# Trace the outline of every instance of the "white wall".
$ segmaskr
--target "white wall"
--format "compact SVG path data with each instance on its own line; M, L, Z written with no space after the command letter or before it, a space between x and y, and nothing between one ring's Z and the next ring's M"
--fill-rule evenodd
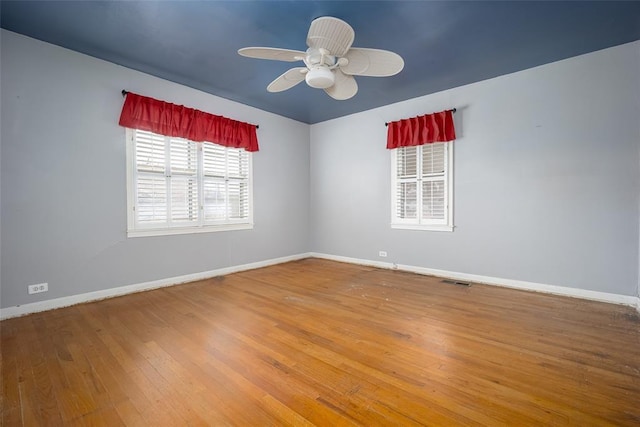
M311 248L313 252L507 279L632 296L638 293L640 100L640 64L638 53L640 42L636 42L318 124L311 126ZM454 215L455 231L450 233L390 229L390 155L386 148L386 122L454 107L458 108L455 118L459 138L455 143ZM378 258L378 250L388 251L388 258Z
M307 125L32 39L2 29L1 38L1 206L1 307L7 307L266 260L302 253L308 250L309 129ZM140 238L126 238L125 131L117 125L123 101L122 89L260 125L258 132L260 151L254 155L254 188L255 226L254 230ZM49 293L28 296L26 285L49 282Z

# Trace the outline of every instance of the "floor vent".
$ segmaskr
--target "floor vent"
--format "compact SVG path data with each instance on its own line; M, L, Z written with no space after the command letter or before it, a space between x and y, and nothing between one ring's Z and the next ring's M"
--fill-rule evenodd
M440 281L443 283L458 285L465 286L470 286L470 283L466 282L459 281L450 279L444 279Z

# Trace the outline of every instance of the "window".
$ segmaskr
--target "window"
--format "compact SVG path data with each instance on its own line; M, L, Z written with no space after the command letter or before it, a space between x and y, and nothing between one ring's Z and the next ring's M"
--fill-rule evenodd
M453 231L452 199L453 145L450 141L394 149L391 154L392 162L392 228L398 228L441 231Z
M202 143L174 137L168 137L141 130L127 129L128 236L141 236L203 232L252 228L252 203L251 154L243 149L229 148L211 143Z

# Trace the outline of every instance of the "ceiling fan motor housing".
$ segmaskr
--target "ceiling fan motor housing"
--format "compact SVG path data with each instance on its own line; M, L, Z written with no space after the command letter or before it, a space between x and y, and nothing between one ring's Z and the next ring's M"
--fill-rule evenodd
M321 66L311 68L307 74L306 73L305 79L308 85L314 88L318 88L323 89L333 86L335 79L335 75L331 70L326 67Z

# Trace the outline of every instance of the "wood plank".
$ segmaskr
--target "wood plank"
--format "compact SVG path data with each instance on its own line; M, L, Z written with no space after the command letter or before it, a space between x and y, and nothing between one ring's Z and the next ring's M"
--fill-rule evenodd
M640 415L640 318L633 308L476 284L466 287L443 284L439 278L317 259L308 259L3 321L1 325L2 425L426 425L639 425Z
M16 332L20 322L4 324L0 323L0 329L2 333L2 340L0 344L0 354L2 378L2 395L0 400L1 422L2 426L22 425L22 421L19 390L17 357L18 357L18 342Z

